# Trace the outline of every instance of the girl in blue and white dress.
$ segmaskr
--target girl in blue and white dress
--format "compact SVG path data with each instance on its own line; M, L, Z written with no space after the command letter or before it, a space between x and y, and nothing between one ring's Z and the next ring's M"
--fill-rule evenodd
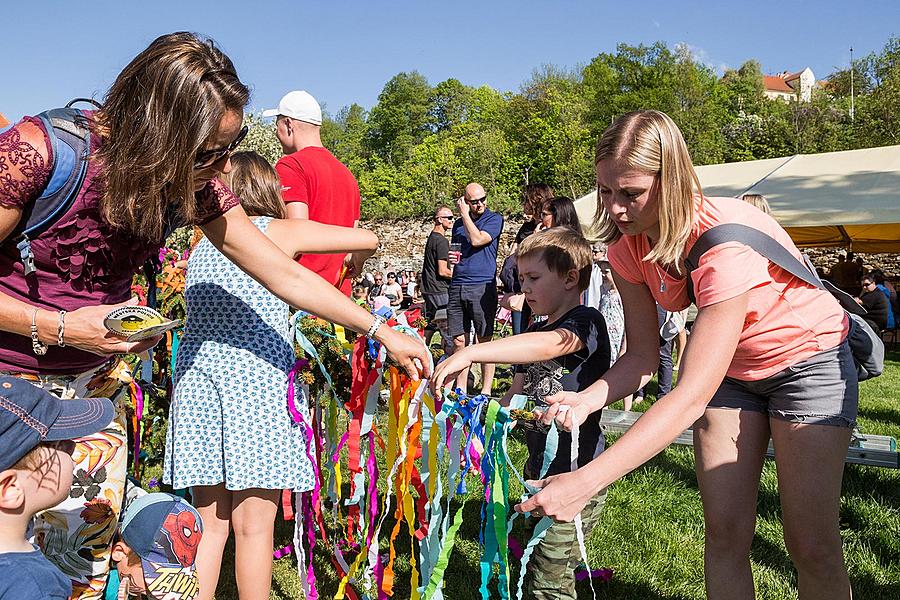
M200 578L200 598L212 599L218 579L224 545L233 527L236 541L235 577L242 597L268 598L271 580L274 522L282 489L308 491L314 486L313 468L308 458L304 429L294 425L287 408L287 376L296 359L289 333L289 307L220 253L206 238L193 249L188 264L185 296L187 307L186 329L176 358L174 395L170 409L163 480L176 488L191 488L194 502L204 521L204 533L196 559ZM297 220L285 221L278 177L273 168L257 153L245 152L232 155L228 184L257 228L287 254L349 252L358 266L376 250L378 238L370 231L324 225L307 220L302 236L297 233ZM309 420L306 403L302 397L294 399L298 410Z

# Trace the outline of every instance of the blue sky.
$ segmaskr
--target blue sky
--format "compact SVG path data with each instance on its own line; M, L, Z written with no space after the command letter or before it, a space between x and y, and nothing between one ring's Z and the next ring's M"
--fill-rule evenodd
M231 56L242 79L253 88L252 111L275 106L283 93L292 89L307 89L332 113L354 101L371 108L386 80L401 71L418 70L434 84L452 76L471 86L486 84L501 91L515 90L543 63L572 68L586 63L600 52L613 52L617 43L688 43L698 57L714 68L737 67L750 57L759 60L767 73L811 67L818 78L849 64L849 48L852 44L856 58L880 49L891 36L900 36L900 0L734 1L674 2L544 1L420 2L387 0L311 2L153 0L146 2L100 0L89 3L53 0L7 3L2 9L0 111L11 120L62 104L72 97L87 95L101 97L120 69L158 34L189 29L212 37Z

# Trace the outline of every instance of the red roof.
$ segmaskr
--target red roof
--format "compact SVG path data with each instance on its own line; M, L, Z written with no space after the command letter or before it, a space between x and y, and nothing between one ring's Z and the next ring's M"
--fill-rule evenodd
M796 91L789 86L781 76L775 76L763 75L764 88L768 91L789 93L793 93Z

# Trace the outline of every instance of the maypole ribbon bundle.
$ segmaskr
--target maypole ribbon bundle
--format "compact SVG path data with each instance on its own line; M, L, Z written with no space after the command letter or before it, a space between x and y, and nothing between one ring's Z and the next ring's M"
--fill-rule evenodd
M293 321L294 336L309 362L317 364L330 400L323 411L318 401L309 401L310 415L299 409L294 401L307 391L293 384L301 370L308 366L301 358L289 376L288 409L295 423L305 432L307 458L314 464L315 483L313 491L295 494L297 516L293 549L307 599L319 599L311 557L317 536L334 550L331 560L341 577L334 599L385 600L395 594L396 542L402 529L407 530L413 550L410 557L410 600L442 600L444 578L456 537L464 521L463 502L452 503L466 492L466 478L478 477L484 486L480 539L482 546L480 595L490 599L489 587L496 576L500 598L510 599L509 537L518 514L511 510L509 478L513 474L526 490L523 500L537 491L529 487L509 457L507 442L513 423L524 414L525 396L515 395L507 408L485 396L469 396L444 390L441 398L434 398L426 381L413 381L395 367L385 365L385 349L363 337L357 338L349 357L353 374L350 397L338 408L331 377L314 346L300 330L298 314ZM521 570L514 596L521 599L526 567L533 552L554 522L543 516L521 554ZM333 525L336 530L344 507L346 511L343 539L329 541L323 511L324 488L332 506ZM540 477L544 478L557 453L559 434L554 423L549 430ZM385 378L387 390L387 437L382 441L376 430L376 414ZM379 501L377 447L381 447L387 470L383 500ZM342 498L341 456L346 457L350 478L350 497ZM378 551L384 525L388 518L394 517L385 555ZM580 551L587 566L586 550L579 516L576 523ZM422 339L412 327L391 321L392 327ZM573 469L578 455L578 429L572 434ZM340 434L338 424L341 407L347 414L346 430ZM285 548L277 553L282 557L291 552ZM348 561L345 552L355 555Z

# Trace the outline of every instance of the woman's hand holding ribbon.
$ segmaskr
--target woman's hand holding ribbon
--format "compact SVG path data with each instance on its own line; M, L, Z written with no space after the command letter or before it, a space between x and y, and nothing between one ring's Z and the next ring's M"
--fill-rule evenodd
M423 377L431 377L431 359L429 351L421 340L383 325L378 330L375 336L376 340L384 345L390 358L407 373L412 380L416 381Z
M545 397L546 407L534 409L545 425L549 425L555 420L558 426L569 432L575 427L581 425L594 410L589 400L582 393L566 391Z
M527 500L516 505L515 510L520 513L529 512L537 516L547 516L558 522L571 522L584 508L588 502L595 494L596 490L592 484L585 480L587 476L583 468L576 471L550 476L541 480L529 480L525 482L540 491Z

